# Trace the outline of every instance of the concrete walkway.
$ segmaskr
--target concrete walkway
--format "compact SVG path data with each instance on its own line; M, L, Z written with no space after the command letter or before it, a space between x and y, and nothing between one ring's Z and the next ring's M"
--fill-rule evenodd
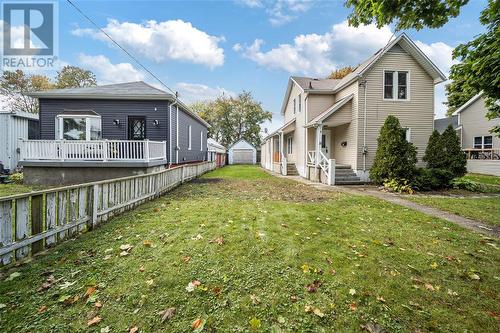
M313 182L299 176L283 176L279 174L273 173L271 174L275 176L294 180L322 190L333 191L338 191L356 195L367 195L418 211L431 216L443 219L471 230L490 236L500 238L500 227L487 224L467 218L432 207L427 206L403 199L401 195L380 191L362 186L331 186L321 183Z

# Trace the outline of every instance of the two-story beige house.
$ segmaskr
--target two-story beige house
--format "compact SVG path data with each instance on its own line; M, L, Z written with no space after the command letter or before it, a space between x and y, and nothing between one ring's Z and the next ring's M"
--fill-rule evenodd
M298 173L302 177L331 184L342 184L369 180L369 171L374 159L380 129L389 114L396 116L406 130L406 138L417 147L420 164L433 128L434 112L434 86L446 79L444 75L415 44L407 35L402 34L357 67L354 71L340 80L291 77L288 83L281 111L284 118L284 125L266 137L261 148L261 164L264 168L284 174Z

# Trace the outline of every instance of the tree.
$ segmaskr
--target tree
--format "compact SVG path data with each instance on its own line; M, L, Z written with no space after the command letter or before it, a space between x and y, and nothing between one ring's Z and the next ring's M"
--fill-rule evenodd
M443 163L443 168L449 171L456 177L461 177L466 174L467 171L466 166L467 162L466 155L463 153L459 137L456 132L451 125L441 134L442 146L444 149L444 153L442 157Z
M209 136L226 146L240 139L244 139L256 146L260 146L261 142L260 132L262 123L266 120L271 120L272 113L263 110L260 102L255 101L250 92L243 91L236 98L223 96L214 101L199 102L190 106L195 111L206 121L211 125L209 132Z
M477 89L470 86L468 81L466 77L463 72L463 67L459 64L451 66L450 75L449 75L452 80L450 83L445 85L445 90L447 98L447 102L443 103L448 106L446 115L449 117L461 106L478 93Z
M347 67L340 68L333 71L332 72L327 78L330 79L341 79L350 73L354 71L356 67L349 66L345 66Z
M376 184L380 184L387 180L395 180L399 181L404 180L412 181L416 172L417 152L415 146L406 140L404 131L400 125L398 118L392 116L388 116L380 131L380 134L377 140L378 145L372 168L370 170L370 177Z
M448 103L449 107L456 108L462 105L466 97L482 91L488 110L487 118L491 119L500 117L500 105L498 102L500 99L500 0L490 0L487 8L482 11L480 18L480 22L488 28L485 33L479 35L471 41L460 45L456 47L453 53L453 57L460 60L460 63L452 66L450 77L456 84L447 89L449 98ZM500 137L500 126L497 126L491 131ZM465 93L462 98L456 96L462 93ZM457 85L463 84L463 88Z
M26 74L21 70L16 70L15 72L9 71L4 71L0 80L0 92L4 97L8 109L12 111L23 111L31 113L38 113L39 108L37 100L28 96L27 94L36 91L52 89L53 85L49 80L49 78L43 75Z
M442 26L447 23L450 18L459 16L461 6L468 4L468 0L407 0L403 1L399 0L346 0L345 7L354 7L353 11L349 16L349 23L356 27L362 24L376 23L379 28L395 22L397 30L408 29L414 29L419 30L424 27L437 28Z
M445 167L445 162L443 158L444 153L444 149L442 137L440 133L436 130L434 130L429 139L425 153L423 159L423 161L427 162L427 168L435 168L439 169Z
M55 86L59 89L65 88L86 87L93 86L97 85L96 76L89 70L85 70L81 68L74 66L63 66L62 70L58 71L57 75L55 79L56 83Z

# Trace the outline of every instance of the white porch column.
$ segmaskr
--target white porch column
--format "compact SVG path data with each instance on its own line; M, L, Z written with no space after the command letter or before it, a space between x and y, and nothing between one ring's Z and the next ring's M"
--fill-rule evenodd
M324 125L320 124L316 127L316 137L315 152L316 150L315 157L315 164L318 165L319 161L319 154L321 151L322 136L323 126Z
M336 163L335 159L331 159L329 160L328 181L328 185L335 185L335 171Z
M283 148L284 144L284 136L283 132L279 132L279 148L280 152L279 156L279 160L281 167L281 173L282 175L286 175L285 165L284 164L285 160L284 159L284 152Z

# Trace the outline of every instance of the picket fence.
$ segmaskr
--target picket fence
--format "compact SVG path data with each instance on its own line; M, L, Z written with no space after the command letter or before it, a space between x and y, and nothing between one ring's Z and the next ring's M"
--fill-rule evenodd
M144 202L155 198L183 183L216 168L215 162L205 162L185 165L147 174L56 188L5 197L0 197L0 267L30 256L47 248L52 247L63 240L74 237L83 232L91 230L101 223L116 215L129 210Z

